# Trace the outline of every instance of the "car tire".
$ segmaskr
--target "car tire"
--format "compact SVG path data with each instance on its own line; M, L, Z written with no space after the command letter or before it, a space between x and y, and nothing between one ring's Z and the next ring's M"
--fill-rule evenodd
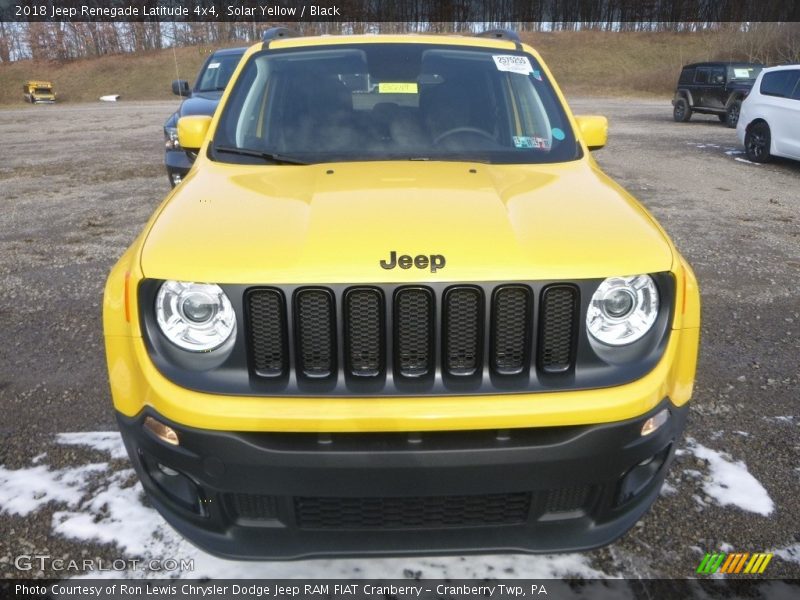
M673 117L676 122L686 122L690 120L692 113L691 109L688 102L685 98L682 97L675 101L673 112Z
M770 154L771 134L770 128L766 122L761 121L751 125L747 129L744 140L745 152L748 159L753 162L762 163L768 162L772 159L772 155Z
M737 100L731 103L730 103L726 110L726 117L725 121L726 125L730 128L736 128L738 122L741 106L741 100Z

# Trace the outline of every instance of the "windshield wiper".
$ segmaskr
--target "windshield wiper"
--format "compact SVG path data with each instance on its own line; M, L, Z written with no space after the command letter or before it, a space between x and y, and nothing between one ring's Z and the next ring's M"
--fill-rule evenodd
M305 165L309 164L308 162L292 157L245 148L222 146L214 146L214 151L217 152L249 156L271 161L277 164L288 164Z

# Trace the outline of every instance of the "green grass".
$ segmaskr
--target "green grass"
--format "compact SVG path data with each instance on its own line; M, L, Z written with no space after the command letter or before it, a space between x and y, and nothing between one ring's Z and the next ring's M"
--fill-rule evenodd
M692 61L716 59L738 59L743 57L726 55L719 49L726 47L719 33L621 33L585 31L523 34L523 39L539 50L567 95L621 95L670 96L682 65ZM133 55L118 55L62 62L44 62L24 61L0 64L0 105L22 104L22 83L30 78L53 81L60 102L91 102L106 94L120 94L122 100L155 100L171 98L171 81L176 78L176 57L181 78L193 81L198 70L211 48L205 45L159 51Z

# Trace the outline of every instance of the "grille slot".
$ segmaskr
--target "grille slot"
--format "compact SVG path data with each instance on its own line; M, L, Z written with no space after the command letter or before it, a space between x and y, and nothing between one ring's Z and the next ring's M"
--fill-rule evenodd
M279 377L285 374L288 366L286 340L286 320L284 299L280 290L254 290L247 295L247 304L250 332L250 346L252 363L256 374L265 377Z
M299 370L304 376L312 378L324 378L335 374L336 360L334 302L332 293L325 289L302 289L296 295L296 321L297 325L296 338L298 353Z
M575 287L566 285L557 285L546 288L542 294L542 299L539 332L539 365L542 370L548 373L559 373L567 371L573 366L577 337L578 292Z
M575 486L577 487L562 488L548 491L545 509L546 512L567 512L581 509L585 506L590 494L591 488L587 486Z
M492 321L493 338L492 345L492 357L493 367L496 372L503 375L519 374L525 369L530 359L530 352L532 301L530 289L524 286L502 286L495 291L493 300Z
M531 499L531 492L459 496L417 497L365 497L348 498L326 497L297 497L293 500L298 527L306 529L392 529L439 528L490 525L517 524L527 520Z
M482 324L482 296L480 290L472 287L457 287L446 290L444 300L444 313L443 336L445 363L445 369L450 375L467 376L475 374L481 366Z
M432 373L434 366L434 303L432 291L426 288L403 288L396 293L394 314L395 334L395 357L397 372L406 377L422 377Z
M234 517L249 520L267 520L276 518L277 514L277 504L274 496L242 493L227 494L228 506Z
M384 341L384 302L382 293L378 289L368 288L352 288L345 294L345 318L348 371L351 375L362 377L372 377L377 376L385 370Z

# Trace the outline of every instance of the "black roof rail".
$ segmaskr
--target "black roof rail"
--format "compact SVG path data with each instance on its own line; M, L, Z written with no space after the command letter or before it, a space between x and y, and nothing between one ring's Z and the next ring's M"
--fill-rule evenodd
M262 36L262 41L266 44L274 40L278 39L296 37L301 37L301 34L296 30L284 27L272 27L265 31Z
M508 29L492 29L475 34L476 37L485 37L495 39L506 40L519 43L520 39L518 35L515 31Z

